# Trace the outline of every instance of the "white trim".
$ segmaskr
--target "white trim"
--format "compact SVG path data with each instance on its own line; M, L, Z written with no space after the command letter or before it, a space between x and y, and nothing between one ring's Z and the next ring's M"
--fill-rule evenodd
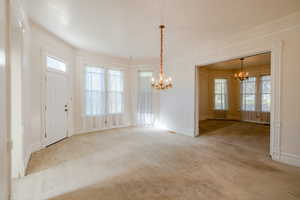
M173 129L169 129L169 128L166 130L174 132L177 134L186 136L190 136L194 137L194 130L190 129L179 129L177 128Z
M294 154L282 152L279 159L277 160L276 158L275 160L288 164L294 166L300 167L300 156Z
M67 68L71 66L63 59L60 58L62 57L57 57L54 55L47 53L46 56L46 71L49 72L58 73L63 75L67 75L65 74L68 73L69 69ZM56 69L54 68L48 67L47 60L48 56L50 58L58 61L64 63L66 68L65 71Z
M10 147L12 143L11 144L10 137L11 139L10 133L11 135L10 128L10 120L11 122L10 115L10 59L11 61L10 54L10 27L11 14L10 5L8 0L4 0L2 4L1 10L1 14L3 18L3 26L1 30L4 32L4 36L3 40L4 44L3 49L4 47L5 59L6 61L3 67L3 77L6 79L3 86L4 90L2 91L5 98L3 98L4 104L3 109L3 113L4 122L2 127L3 133L0 137L0 149L1 153L0 160L1 169L0 174L1 178L0 193L0 199L6 200L10 200L11 188L11 151Z
M118 126L106 128L100 129L90 129L78 131L74 134L76 135L88 133L90 133L102 131L114 129L125 128L131 127L131 125L129 124L126 125Z
M243 49L244 45L238 47L242 51L237 51L234 55L228 56L217 56L219 55L212 56L199 64L195 66L195 91L194 95L195 101L195 128L194 137L199 136L199 106L198 89L199 91L198 82L199 82L198 77L197 69L199 67L219 62L226 61L239 58L258 54L262 53L271 52L271 71L272 93L271 118L270 123L271 127L270 140L270 154L274 160L279 160L280 154L280 127L281 123L280 118L280 108L281 78L281 74L282 62L281 64L282 56L282 41L276 41L266 46L254 47L250 48L246 44L245 46L249 48Z

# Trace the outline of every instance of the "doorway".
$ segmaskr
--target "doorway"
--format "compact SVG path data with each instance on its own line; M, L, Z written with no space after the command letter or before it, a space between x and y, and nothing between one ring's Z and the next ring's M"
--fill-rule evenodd
M213 138L222 140L227 143L238 145L262 152L267 155L271 152L270 147L270 141L272 106L272 85L271 62L271 51L253 56L244 56L244 60L240 58L208 64L197 68L196 78L197 82L197 123L198 131L197 135L202 136L208 136ZM245 80L241 80L234 74L238 74L242 71L249 74Z
M65 73L66 67L63 61L47 56L47 69L45 83L46 88L45 121L45 145L48 146L61 140L68 136L68 98L67 81L67 77Z

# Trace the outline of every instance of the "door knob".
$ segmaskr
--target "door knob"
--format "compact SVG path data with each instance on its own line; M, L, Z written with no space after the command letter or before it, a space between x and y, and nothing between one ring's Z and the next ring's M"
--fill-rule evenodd
M65 109L65 112L69 111L67 110L69 109Z

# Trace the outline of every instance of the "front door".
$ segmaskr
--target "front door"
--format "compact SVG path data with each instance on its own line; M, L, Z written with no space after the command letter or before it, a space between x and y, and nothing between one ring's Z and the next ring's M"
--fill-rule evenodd
M67 80L65 75L61 73L51 72L47 72L46 85L46 134L45 132L46 145L49 145L61 140L67 136L67 113L68 109L67 86Z

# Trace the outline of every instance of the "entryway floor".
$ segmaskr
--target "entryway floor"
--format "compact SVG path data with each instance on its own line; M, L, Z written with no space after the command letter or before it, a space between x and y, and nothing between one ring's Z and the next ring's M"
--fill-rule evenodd
M14 182L14 199L31 200L40 199L63 200L80 200L85 199L94 200L185 200L206 199L219 200L293 200L300 199L300 168L293 167L270 160L267 148L269 130L268 126L247 123L231 122L220 124L216 121L207 121L205 126L201 127L203 135L197 138L171 134L163 130L140 128L133 128L117 129L77 136L73 137L34 154L30 162L29 175ZM247 130L243 136L241 130Z

